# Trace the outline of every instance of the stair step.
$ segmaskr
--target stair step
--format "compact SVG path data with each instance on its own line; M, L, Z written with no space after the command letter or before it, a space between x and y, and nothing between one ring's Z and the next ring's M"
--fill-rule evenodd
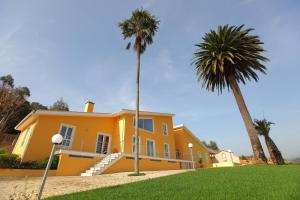
M93 174L85 173L81 173L81 176L93 176Z
M83 173L81 173L81 176L90 176L97 175L101 174L102 170L103 172L107 166L115 160L120 157L121 153L116 153L108 155L99 162L95 164L95 165L88 169Z

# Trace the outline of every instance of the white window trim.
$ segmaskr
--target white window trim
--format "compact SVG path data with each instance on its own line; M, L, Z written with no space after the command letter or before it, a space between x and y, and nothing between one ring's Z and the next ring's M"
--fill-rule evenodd
M162 123L162 127L163 133L164 136L168 136L169 134L168 126L167 123ZM166 135L164 132L164 125L166 128Z
M73 142L73 138L74 140L76 130L76 126L71 125L69 124L61 123L60 126L58 134L62 133L61 132L62 127L64 126L70 128L72 128L73 129L72 134L71 141L70 139L70 144L69 146L61 145L62 144L58 145L59 147L68 149L72 148Z
M227 162L227 157L225 153L223 151L222 156L222 160L226 162Z
M102 135L109 136L109 140L107 154L110 154L111 144L112 137L111 134L108 133L98 132L96 136L95 151L94 152L98 154L99 154L101 153L97 153L98 138L99 135Z
M135 137L134 133L131 139L131 142L132 146L131 147L133 155L134 154L136 153L133 151L133 138L135 138ZM141 152L141 136L138 136L139 140L139 155Z
M200 158L203 163L203 155L202 151L198 151L198 155L197 155L198 157L198 161L200 161ZM201 156L202 157L199 156L200 154Z
M156 157L156 146L155 148L156 144L155 146L155 140L151 139L148 139L147 137L146 142L146 155L148 156L148 150L147 141L149 141L153 142L153 156L149 156L150 157Z
M164 143L164 147L163 145L164 149L164 158L170 159L169 158L171 157L170 153L171 155L170 150L170 145L168 143ZM167 145L168 149L168 157L166 157L165 145Z
M146 130L142 128L140 128L138 129L149 133L154 133L155 132L155 128L154 124L155 126L154 119L150 117L139 117L139 121L141 119L151 119L152 121L153 131ZM135 117L133 117L133 126L135 129Z
M208 164L209 161L209 153L206 152L205 155L205 159Z

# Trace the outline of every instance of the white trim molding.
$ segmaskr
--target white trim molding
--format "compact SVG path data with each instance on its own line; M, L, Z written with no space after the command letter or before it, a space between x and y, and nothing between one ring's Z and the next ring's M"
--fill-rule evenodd
M105 157L108 155L95 153L86 152L76 151L70 150L60 149L55 151L55 155L64 154L74 155L81 156L97 157Z
M174 159L170 159L158 157L154 157L150 156L139 155L139 158L152 159L157 160L168 161L175 162L179 162L194 163L190 160L186 160ZM122 154L122 156L129 157L134 157L134 155L130 154Z
M200 140L199 138L192 133L193 132L189 130L184 124L179 124L181 125L177 125L173 127L173 129L177 129L182 128L186 130L187 132L188 133L199 143L210 153L213 154L219 153L217 151L207 148Z
M86 112L64 111L39 110L35 111L33 111L26 116L20 123L16 125L15 129L17 130L21 130L27 126L30 122L34 120L41 115L46 116L71 116L90 117L116 117L125 114L135 114L135 110L123 109L121 111L114 113L98 113L94 112L90 113ZM172 117L176 115L175 114L169 113L151 112L147 111L139 111L140 115L161 116L168 116Z

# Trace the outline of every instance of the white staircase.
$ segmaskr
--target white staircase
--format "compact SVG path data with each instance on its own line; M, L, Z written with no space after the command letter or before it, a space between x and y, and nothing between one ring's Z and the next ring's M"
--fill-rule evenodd
M113 153L108 155L99 162L97 163L89 169L87 170L83 173L81 173L81 176L90 176L97 175L101 174L104 170L110 166L115 162L121 157L121 153Z

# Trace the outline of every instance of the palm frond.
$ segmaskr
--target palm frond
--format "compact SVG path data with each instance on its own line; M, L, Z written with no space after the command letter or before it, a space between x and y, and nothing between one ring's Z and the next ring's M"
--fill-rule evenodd
M218 26L216 30L212 30L204 35L202 42L195 45L197 49L194 55L193 63L196 67L196 72L198 77L198 81L202 82L202 86L208 90L214 91L215 89L222 93L222 89L226 88L230 89L229 76L233 76L237 82L245 84L248 81L253 80L258 81L259 78L256 72L258 71L266 75L266 67L261 63L269 60L261 54L265 51L261 45L263 44L256 35L252 35L249 33L255 29L244 29L244 25L234 26L225 25L223 26Z
M158 29L159 21L157 18L148 11L141 8L142 9L137 9L133 11L131 17L119 23L119 27L121 28L124 40L125 39L126 39L134 37L135 40L133 45L132 45L133 50L137 51L138 47L141 54L142 53L146 50L147 45L149 45L153 43L153 37ZM127 45L128 49L132 47Z
M255 129L256 129L258 134L264 136L268 136L271 128L271 125L276 124L265 119L260 120L256 119L254 119L254 123Z

